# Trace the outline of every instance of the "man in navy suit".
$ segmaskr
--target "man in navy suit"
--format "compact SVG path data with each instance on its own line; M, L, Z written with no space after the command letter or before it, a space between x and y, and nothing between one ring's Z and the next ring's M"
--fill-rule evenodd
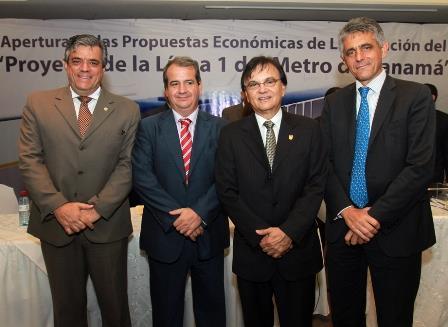
M222 131L218 147L216 169L216 185L223 204L235 225L233 271L237 276L238 287L242 305L245 327L272 327L274 314L273 297L275 297L281 327L296 326L311 327L315 289L315 275L322 267L322 259L315 218L321 203L324 190L326 173L325 154L322 148L321 135L318 123L311 119L286 112L281 109L281 102L286 90L287 79L281 64L269 57L253 57L246 66L241 78L241 86L245 93L245 99L254 110L253 114L227 125Z
M184 297L187 274L191 273L194 313L197 327L225 326L225 316L223 256L224 250L229 244L229 234L228 219L221 209L215 189L214 169L218 135L225 121L198 110L198 102L202 87L200 74L197 62L187 57L175 57L164 67L163 78L166 98L170 109L142 120L137 135L133 155L133 172L134 188L144 203L140 243L141 248L147 252L149 258L150 280L153 321L154 327L183 326Z
M387 55L388 45L380 25L372 19L363 17L351 19L339 32L340 55L356 81L326 98L321 122L324 138L329 150L330 170L325 197L327 208L326 226L328 280L334 327L361 327L366 325L365 315L367 267L370 271L375 298L378 326L383 327L411 327L413 320L413 307L419 286L422 251L435 243L435 235L430 205L426 189L433 175L435 144L435 115L433 102L428 88L421 84L388 77L382 66L382 60Z

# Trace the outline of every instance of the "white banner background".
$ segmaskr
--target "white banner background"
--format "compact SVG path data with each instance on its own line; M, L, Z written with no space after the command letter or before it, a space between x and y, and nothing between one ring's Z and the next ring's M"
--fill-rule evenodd
M27 94L33 91L52 88L67 84L61 61L66 39L75 34L87 33L98 35L109 44L109 62L104 85L113 92L124 95L149 105L155 105L163 93L162 74L161 70L170 56L189 55L200 62L205 90L203 100L209 104L208 110L216 114L229 105L239 102L240 78L244 60L257 55L265 55L277 57L284 67L288 77L288 94L293 102L322 96L326 89L333 86L343 86L354 80L341 64L337 42L337 33L344 23L338 22L289 22L267 21L199 20L188 21L176 20L34 20L0 19L0 96L2 103L0 118L16 117L20 115ZM395 65L401 67L401 72L395 67L388 70L391 75L424 83L428 82L436 85L440 91L438 106L441 110L448 109L448 81L447 77L448 63L448 25L385 23L383 27L387 38L391 44L391 49L385 63L391 67Z

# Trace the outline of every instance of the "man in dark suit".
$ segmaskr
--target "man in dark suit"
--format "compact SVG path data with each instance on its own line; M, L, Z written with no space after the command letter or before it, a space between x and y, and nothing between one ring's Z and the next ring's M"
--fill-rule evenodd
M221 208L215 189L214 169L218 135L225 121L197 109L202 86L199 69L197 62L187 57L174 57L164 68L163 76L166 98L171 109L142 120L139 128L133 153L133 172L134 188L144 203L140 243L141 248L146 251L149 257L151 294L153 321L154 327L183 326L184 296L187 273L191 274L192 282L193 304L196 326L225 326L225 316L223 256L224 250L229 244L228 220Z
M154 109L145 111L146 112L141 112L141 119L158 114L158 113L170 110L169 105L166 103ZM138 195L136 191L135 191L133 187L128 197L129 199L129 203L131 207L139 206L144 204L140 197Z
M91 35L77 35L68 40L64 58L64 65L69 81L69 86L49 91L34 93L28 99L23 112L19 143L19 165L24 181L33 201L28 232L40 239L52 294L55 326L87 326L86 293L87 276L91 276L101 311L103 326L131 326L127 296L127 255L128 237L132 231L129 206L127 196L131 188L131 152L140 116L136 103L108 92L101 86L107 55L106 49L102 41Z
M414 301L419 287L422 251L435 243L435 235L430 205L426 189L432 177L434 161L434 107L428 88L421 84L388 77L382 67L382 59L387 55L388 44L378 23L368 18L362 17L350 20L339 33L341 58L357 81L326 98L321 123L324 139L329 151L330 170L325 197L327 208L327 253L328 280L333 323L335 327L365 326L365 312L367 268L370 270L375 298L378 326L383 327L412 326Z
M434 173L432 181L434 183L443 183L448 175L448 114L439 110L436 110L436 156ZM434 103L436 103L438 96L438 91L435 85L427 83L425 84L430 90Z
M245 327L272 327L274 314L272 295L275 298L281 326L311 326L314 306L315 274L323 267L315 217L322 200L325 181L325 156L322 148L319 126L314 120L288 113L280 108L287 84L287 78L281 65L269 57L255 57L249 61L241 77L246 99L256 113L223 127L219 141L216 165L216 184L221 201L235 225L233 270L236 275L242 305Z

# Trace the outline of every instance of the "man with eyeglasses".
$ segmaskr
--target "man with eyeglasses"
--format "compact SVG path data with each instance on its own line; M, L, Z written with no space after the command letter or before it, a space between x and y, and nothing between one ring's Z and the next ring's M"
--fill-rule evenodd
M224 291L224 249L229 246L229 229L228 220L218 200L215 188L214 169L218 135L226 121L199 110L198 103L202 90L202 82L197 61L187 57L175 57L166 64L163 73L165 95L169 109L143 119L139 128L133 153L133 172L134 188L144 204L140 242L140 246L148 255L150 271L150 284L153 326L158 327L182 327L184 315L184 299L187 274L191 274L194 315L196 326L201 327L226 327Z
M77 35L68 39L64 57L64 66L69 82L68 86L44 92L36 92L29 96L23 112L19 143L19 166L25 184L33 201L28 232L40 239L52 295L54 316L54 326L67 327L87 326L87 306L86 285L89 275L93 283L101 312L103 326L131 327L127 293L127 258L128 236L133 233L127 196L131 188L131 152L140 116L137 103L110 93L101 86L106 63L107 53L104 43L93 35Z
M322 200L326 174L325 157L322 147L319 127L316 121L281 110L281 102L286 90L287 80L284 70L278 62L269 57L260 56L251 59L242 74L241 85L246 100L254 110L254 114L232 123L223 128L219 139L216 166L216 183L219 196L228 214L235 225L233 271L237 276L238 287L242 305L245 327L272 327L274 323L274 308L272 299L274 295L281 326L311 326L314 306L315 275L322 267L322 259L315 218Z

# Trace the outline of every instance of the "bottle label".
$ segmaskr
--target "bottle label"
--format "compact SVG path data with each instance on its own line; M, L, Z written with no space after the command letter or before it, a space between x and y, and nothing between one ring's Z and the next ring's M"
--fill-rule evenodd
M19 211L28 211L30 209L28 204L26 205L19 205L18 208Z

